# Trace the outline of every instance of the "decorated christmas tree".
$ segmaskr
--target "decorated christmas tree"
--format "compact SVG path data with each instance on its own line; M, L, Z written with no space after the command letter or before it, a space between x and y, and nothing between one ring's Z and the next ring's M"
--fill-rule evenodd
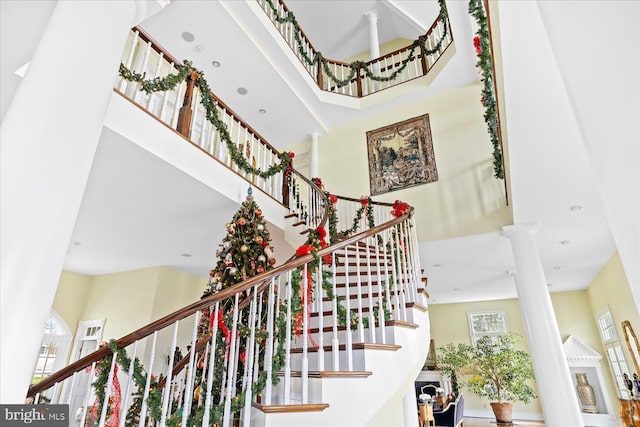
M209 283L205 295L207 296L261 273L272 269L276 261L273 255L273 249L270 245L271 239L262 211L253 199L251 187L249 193L239 209L233 217L231 222L226 224L227 233L223 240L217 253L218 260L215 268L211 270Z

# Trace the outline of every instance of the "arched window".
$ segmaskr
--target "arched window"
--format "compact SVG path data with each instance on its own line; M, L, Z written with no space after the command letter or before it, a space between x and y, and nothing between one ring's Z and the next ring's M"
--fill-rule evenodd
M53 310L47 319L44 331L42 343L32 378L32 385L47 377L57 370L62 367L66 360L72 336L70 330L62 318Z

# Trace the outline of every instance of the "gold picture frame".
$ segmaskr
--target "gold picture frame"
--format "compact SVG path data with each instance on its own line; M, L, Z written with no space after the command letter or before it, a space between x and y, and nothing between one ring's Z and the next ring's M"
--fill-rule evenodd
M370 195L376 195L437 181L438 177L429 120L429 113L370 131L366 132L370 182Z

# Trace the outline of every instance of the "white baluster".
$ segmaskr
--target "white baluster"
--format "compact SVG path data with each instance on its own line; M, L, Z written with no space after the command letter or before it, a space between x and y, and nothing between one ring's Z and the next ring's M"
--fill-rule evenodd
M355 243L356 273L357 304L358 320L358 339L360 343L365 343L364 335L363 314L362 291L361 280L360 257L360 241Z
M369 330L370 342L376 343L375 330L376 326L375 324L374 307L373 302L374 298L373 285L372 280L373 282L371 267L371 259L369 239L365 239L366 249L367 266L368 292L368 303L369 313L368 317L369 321ZM369 210L373 208L372 206L369 206Z
M119 427L124 427L126 418L126 412L128 408L128 404L131 391L131 387L133 380L134 367L135 363L134 362L136 357L138 341L135 341L132 352L130 366L127 375L127 382L124 394L124 400L122 401L121 410L123 413L120 414Z
M231 401L233 397L233 391L235 387L234 381L235 375L236 343L237 339L238 309L239 295L237 292L234 299L233 314L233 319L231 335L231 344L230 349L229 362L227 370L229 374L227 376L227 390L224 403L223 427L229 427L231 420Z
M176 96L176 102L174 108L173 115L171 119L170 126L175 129L177 124L178 117L180 108L181 108L183 100L184 92L183 90L186 90L186 84L184 81L178 85Z
M339 349L338 326L338 303L337 298L336 275L336 265L338 261L337 253L331 253L332 261L332 282L333 298L331 302L332 308L332 367L334 371L339 371ZM349 314L348 312L346 322L349 323ZM320 317L324 314L321 307ZM347 334L349 329L347 325ZM345 257L345 263L347 261Z
M245 373L243 383L243 390L245 394L245 400L242 419L244 427L249 427L251 419L250 414L253 399L252 392L253 360L254 356L255 334L255 330L259 327L257 319L258 317L256 313L257 309L257 303L258 285L255 285L252 290L253 296L250 308L249 319L250 335L248 338L246 346L245 365L244 369Z
M162 51L159 55L155 73L154 74L154 78L158 78L160 75L161 69L163 62L163 55ZM147 99L146 106L147 111L154 113L152 111L153 106L151 105L154 94L150 93Z
M287 274L287 283L286 306L287 311L286 314L286 329L285 352L284 386L284 405L290 404L291 378L291 301L292 297L291 276L291 270Z
M86 425L86 420L87 412L89 401L91 394L91 388L93 384L92 380L95 374L96 362L93 362L89 375L89 379L83 401L82 411L81 418L81 424L82 426ZM35 397L35 402L38 402L39 394Z
M191 412L193 393L193 383L195 379L195 356L198 339L198 326L200 319L200 312L196 312L194 316L194 323L191 343L191 348L188 365L186 369L185 382L185 394L181 425L184 427Z
M271 405L272 383L272 370L274 338L274 306L278 304L278 300L276 299L274 294L275 278L272 278L268 289L267 325L267 339L265 347L265 353L263 366L266 373L266 384L264 394L265 405Z
M168 121L165 121L164 117L164 113L166 109L168 100L168 94L174 91L164 91L162 97L162 99L159 112L158 113L158 118L162 121L166 123ZM175 71L173 63L170 63L169 71L168 74L172 74Z
M141 73L145 73L148 65L148 62L151 50L152 44L151 42L147 42L140 71ZM133 95L133 100L137 103L140 95L141 95L141 91L139 89L140 86L136 86L136 91Z
M99 422L99 427L104 427L106 419L106 414L109 407L109 399L111 394L111 390L113 382L114 371L117 359L116 353L112 353L112 361L111 361L109 373L103 400L102 403L102 409Z
M178 328L179 324L179 320L174 323L174 331L169 353L169 361L167 369L166 376L165 388L163 392L163 400L161 418L160 423L160 427L164 427L166 423L166 419L169 409L169 403L171 395L172 378L174 359L174 352L170 350L176 347Z
M386 245L384 247L385 258L388 257L391 263L391 274L389 287L393 298L393 304L392 304L395 309L394 320L402 319L401 312L402 308L400 304L400 299L398 287L398 282L395 258L393 248L393 236L391 232L391 228L384 231L387 235L387 241L391 247L387 256Z
M344 256L345 262L344 266L345 270L345 293L346 323L346 340L347 370L349 371L353 371L353 353L352 346L351 321L351 306L350 302L349 281L349 264L348 247L344 247ZM356 259L356 266L358 262Z
M380 253L383 245L378 245L378 238L382 238L379 232L376 235L372 237L372 240L376 246L375 246L377 269L377 277L378 299L379 303L378 312L379 324L381 335L381 340L382 344L386 344L386 322L384 298L384 292L382 274L381 270L384 268L386 272L388 269L386 262L382 263L380 257Z
M309 369L308 350L308 312L309 300L308 302L309 295L308 290L311 285L308 280L308 264L304 264L302 285L303 299L302 297L303 305L302 336L303 351L302 360L302 370L301 374L302 388L302 404L308 404L308 373Z
M132 41L126 61L125 65L130 71L139 36L139 32L137 30L133 30L133 36ZM120 91L126 94L127 85L128 87L129 82L123 78L122 79L120 85Z
M207 385L204 414L202 425L204 427L210 425L209 421L210 417L210 411L212 400L212 393L213 377L216 361L216 348L219 317L219 302L216 302L214 307L213 316L213 323L212 334L210 343L211 351L211 356L209 362L209 367L207 379ZM224 359L220 362L224 363Z
M400 238L399 227L395 225L394 229L394 234L393 234L395 246L395 251L392 245L392 250L394 253L392 257L392 261L395 261L395 265L394 270L396 273L396 290L399 295L400 301L401 316L400 320L407 321L406 304L406 295L405 290L403 273L402 266L402 259L400 253Z
M139 415L139 422L138 427L143 427L145 424L146 415L147 411L147 399L149 395L151 382L152 382L152 373L153 365L155 357L156 350L157 334L157 330L153 335L152 341L151 352L149 360L147 377L143 394L141 409Z
M317 295L316 299L317 303L316 311L318 312L318 326L319 330L318 341L318 350L317 354L318 360L318 365L317 369L320 371L324 371L324 326L323 293L323 280L322 276L323 264L321 260L316 275L316 285Z

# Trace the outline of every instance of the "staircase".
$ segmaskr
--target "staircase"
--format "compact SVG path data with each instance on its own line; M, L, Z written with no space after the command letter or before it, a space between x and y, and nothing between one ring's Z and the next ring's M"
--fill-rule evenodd
M57 403L70 404L70 425L123 426L310 426L414 426L417 421L413 383L425 360L430 339L428 315L420 268L415 228L410 207L330 195L314 182L283 164L289 159L271 146L219 100L203 90L208 88L190 78L166 93L141 93L141 83L119 81L117 92L171 127L183 129L186 138L257 188L289 208L295 245L313 245L313 253L301 253L279 266L211 295L107 344L29 388L28 401L35 404ZM158 61L170 59L169 69L173 70L177 63L136 29L131 38L131 51L146 52L143 69L153 49L160 52ZM174 348L190 346L192 350L180 361L174 359ZM225 125L215 129L202 118L213 114ZM194 109L191 124L181 123L185 108ZM207 115L197 102L205 96L209 101ZM138 62L133 53L123 55L129 65ZM180 93L189 99L178 112ZM243 170L237 153L247 153ZM268 175L256 171L275 170Z

